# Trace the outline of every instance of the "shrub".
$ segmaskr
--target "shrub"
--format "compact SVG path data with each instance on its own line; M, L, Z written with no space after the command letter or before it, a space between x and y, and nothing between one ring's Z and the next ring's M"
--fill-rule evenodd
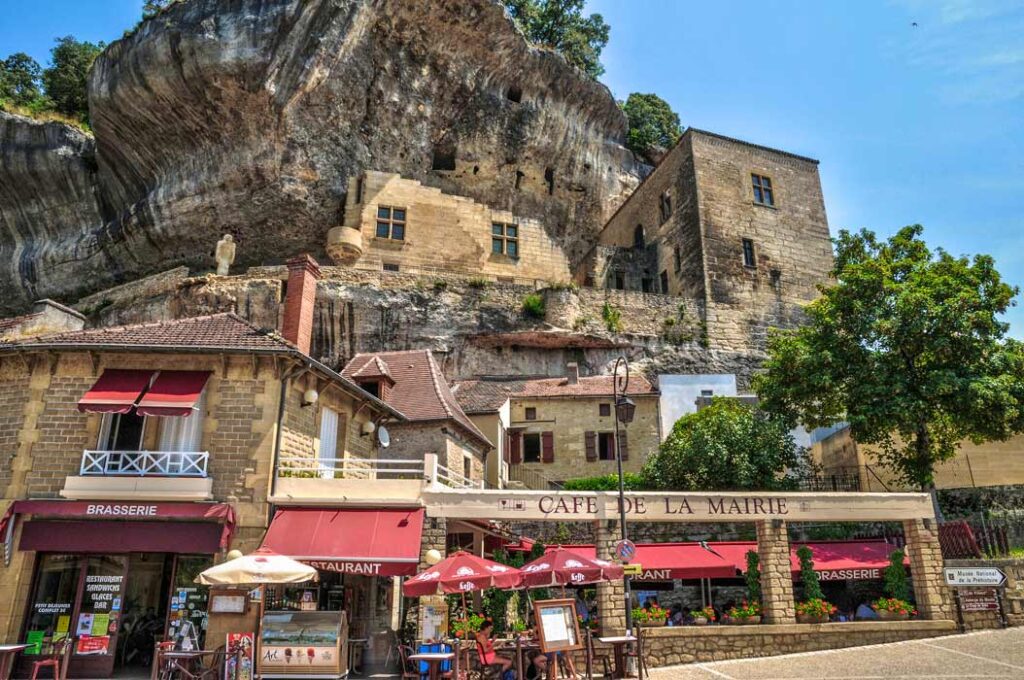
M744 576L747 588L748 597L750 601L759 601L761 596L761 592L759 562L759 555L756 551L752 550L746 553L746 562L747 568Z
M812 552L808 546L804 545L797 550L797 555L800 562L800 572L804 590L804 597L808 600L820 600L824 598L820 585L818 577L814 570L813 557Z
M606 327L609 332L617 333L622 331L623 327L621 319L621 312L609 303L605 302L602 309L602 317Z
M821 598L813 598L796 604L795 610L798 615L802 615L820 617L829 617L836 613L837 607Z
M530 293L523 298L522 305L522 311L528 317L539 319L543 319L545 315L545 304L543 296L537 293Z
M761 612L759 602L748 602L744 601L741 605L730 608L727 613L728 617L732 619L739 619L760 616Z
M614 474L604 475L566 480L563 484L564 490L577 491L618 491L618 476ZM624 473L623 482L625 490L642 490L646 488L644 480L640 474L632 473Z
M900 600L910 600L910 591L905 568L903 563L905 554L902 550L895 550L889 556L890 564L885 569L883 574L884 584L884 591L890 598L894 598Z
M876 611L887 611L899 614L916 615L918 613L908 601L897 598L880 598L871 604L872 608Z
M479 289L484 289L488 287L491 283L489 279L482 277L475 277L468 279L467 284L470 288Z
M698 618L704 618L711 622L716 621L716 616L714 610L710 605L699 610L694 610L690 612L691 617L695 619Z
M448 282L443 279L436 279L433 284L434 291L442 291L446 290L448 286Z

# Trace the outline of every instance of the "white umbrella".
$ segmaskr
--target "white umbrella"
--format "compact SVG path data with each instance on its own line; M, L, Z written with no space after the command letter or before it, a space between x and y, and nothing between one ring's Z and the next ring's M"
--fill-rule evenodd
M205 585L243 585L300 583L313 580L317 577L317 572L314 568L290 558L261 548L252 554L233 559L212 567L200 573L194 582Z

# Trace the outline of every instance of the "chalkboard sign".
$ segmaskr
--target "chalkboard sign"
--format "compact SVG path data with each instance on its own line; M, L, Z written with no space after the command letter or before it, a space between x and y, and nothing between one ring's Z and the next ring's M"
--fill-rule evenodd
M571 599L534 601L534 612L541 650L545 653L574 650L582 648L578 622L575 611L575 602Z

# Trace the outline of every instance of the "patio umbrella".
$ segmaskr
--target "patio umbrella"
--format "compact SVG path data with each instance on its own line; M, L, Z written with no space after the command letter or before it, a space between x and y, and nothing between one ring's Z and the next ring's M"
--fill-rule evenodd
M567 549L558 547L548 551L542 556L521 567L524 585L529 588L590 584L601 581L617 580L623 578L623 568L604 560L586 557Z
M194 582L205 585L246 585L300 583L312 580L317 577L317 572L314 568L290 558L265 549L260 549L253 553L214 566L200 573Z
M518 569L476 556L464 551L459 551L406 581L403 585L403 594L408 597L417 597L442 594L464 593L491 588L518 588L522 582L522 574Z

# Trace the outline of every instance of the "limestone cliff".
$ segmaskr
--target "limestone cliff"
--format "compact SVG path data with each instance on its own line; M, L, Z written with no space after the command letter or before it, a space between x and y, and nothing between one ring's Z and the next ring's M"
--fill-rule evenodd
M177 265L208 271L215 242L226 232L235 234L239 256L235 266L271 264L302 251L322 256L326 230L339 223L348 177L368 168L393 172L541 221L574 259L583 255L584 243L636 184L639 167L622 143L626 122L608 90L567 65L559 55L530 46L494 0L186 0L142 24L134 34L110 45L95 63L90 82L90 108L96 143L73 131L3 117L0 178L0 283L2 312L16 310L42 295L65 300Z

